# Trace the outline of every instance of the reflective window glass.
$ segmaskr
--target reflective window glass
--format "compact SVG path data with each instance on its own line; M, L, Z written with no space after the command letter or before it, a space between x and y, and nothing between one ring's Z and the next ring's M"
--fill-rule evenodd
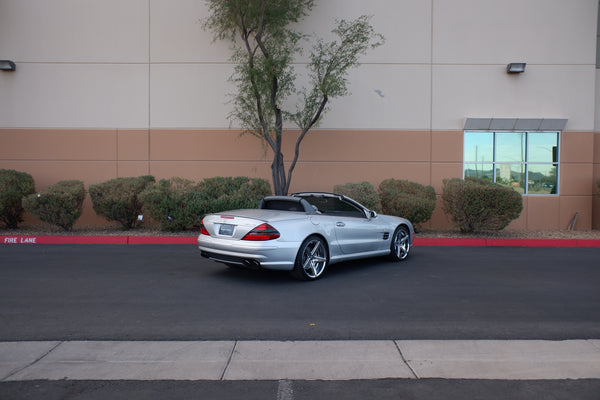
M553 195L558 194L559 156L560 132L478 132L464 132L464 177L476 177L488 179L511 188L522 194L541 195Z
M530 133L528 139L529 154L528 157L528 162L539 162L550 163L558 161L558 133L554 132L537 132L535 133Z
M557 165L537 164L530 164L528 167L528 194L557 194Z
M496 134L496 155L495 162L525 162L526 146L525 133L517 132L502 132Z
M493 168L493 163L487 164L483 164L471 163L469 164L465 164L464 168L464 177L470 177L485 178L493 182L494 173Z
M493 147L494 139L493 132L465 132L464 139L464 162L493 162Z
M496 183L498 183L512 188L520 193L525 194L525 164L496 164Z

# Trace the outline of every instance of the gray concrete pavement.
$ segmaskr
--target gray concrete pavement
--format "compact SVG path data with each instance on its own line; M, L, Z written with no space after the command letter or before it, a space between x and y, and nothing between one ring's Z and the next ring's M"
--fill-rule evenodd
M351 380L397 378L420 379L424 378L513 380L600 379L600 340L571 340L557 341L535 340L358 340L354 341L66 341L0 342L0 381L59 380L201 380L227 381L250 380Z

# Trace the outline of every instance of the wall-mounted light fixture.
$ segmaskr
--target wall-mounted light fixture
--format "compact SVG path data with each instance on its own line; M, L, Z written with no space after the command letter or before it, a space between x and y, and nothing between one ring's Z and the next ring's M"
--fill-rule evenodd
M522 73L525 71L526 63L509 63L507 66L507 73Z
M0 70L5 71L14 71L16 70L16 66L14 62L9 60L0 60Z

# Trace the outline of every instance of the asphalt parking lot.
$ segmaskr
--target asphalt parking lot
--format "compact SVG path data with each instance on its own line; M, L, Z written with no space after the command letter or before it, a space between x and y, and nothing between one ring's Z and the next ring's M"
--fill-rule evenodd
M332 265L323 278L315 282L296 282L287 273L234 270L200 257L195 246L106 246L38 245L34 246L3 246L0 252L0 340L395 340L434 339L445 340L516 339L555 340L600 338L600 273L598 248L415 247L410 259L397 264L380 258Z
M368 391L392 398L400 393L412 393L413 398L434 398L439 390L449 390L447 398L463 398L493 388L484 398L493 398L498 389L514 398L550 393L558 399L577 392L580 398L596 399L600 389L600 343L600 272L597 262L600 250L595 248L417 247L406 263L394 264L381 258L334 265L319 282L294 282L285 273L237 271L200 258L194 246L101 246L37 245L33 246L3 246L0 250L0 349L3 371L0 393L7 399L19 393L34 399L44 393L51 398L68 398L69 393L115 397L152 390L175 396L195 389L222 399L235 394L240 387L247 388L249 398L270 392L275 399L318 398L336 388L343 398L357 398ZM24 345L29 358L18 356ZM31 352L33 342L42 347ZM9 366L9 360L25 363ZM184 370L183 378L173 372Z

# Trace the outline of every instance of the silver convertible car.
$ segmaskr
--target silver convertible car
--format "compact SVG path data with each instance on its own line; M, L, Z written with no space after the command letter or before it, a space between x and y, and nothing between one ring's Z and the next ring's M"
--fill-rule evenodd
M263 199L258 209L235 210L206 215L202 220L198 240L201 256L232 266L260 269L289 270L294 277L301 280L313 280L322 276L327 265L345 260L388 255L395 261L401 261L408 256L413 242L414 230L411 222L403 218L378 214L346 196L329 193L312 192L294 194L290 196L270 196Z

